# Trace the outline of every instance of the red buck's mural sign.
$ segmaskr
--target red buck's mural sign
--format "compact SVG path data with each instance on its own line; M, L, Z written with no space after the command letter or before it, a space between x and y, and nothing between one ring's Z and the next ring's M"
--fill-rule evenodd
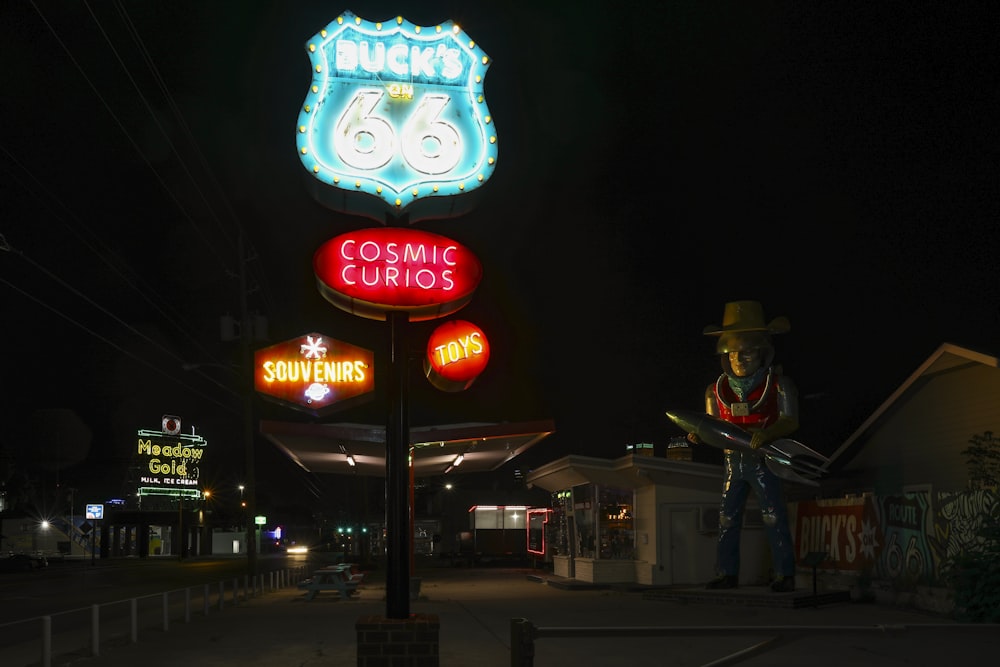
M823 566L846 570L859 570L872 567L876 557L876 531L877 521L870 508L862 498L801 501L797 506L794 541L797 547L797 559L801 561L810 552L823 552L828 554Z

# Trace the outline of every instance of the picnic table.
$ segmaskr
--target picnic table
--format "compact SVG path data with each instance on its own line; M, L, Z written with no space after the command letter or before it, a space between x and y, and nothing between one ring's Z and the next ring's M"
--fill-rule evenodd
M356 594L358 587L364 579L364 574L360 572L354 572L349 564L342 564L335 566L328 566L315 571L311 577L300 582L296 587L306 591L305 600L312 600L320 591L337 591L342 599L351 599L352 595Z
M339 571L345 574L349 581L355 581L359 583L363 582L365 575L357 564L351 563L337 563L339 564L325 566L317 571Z

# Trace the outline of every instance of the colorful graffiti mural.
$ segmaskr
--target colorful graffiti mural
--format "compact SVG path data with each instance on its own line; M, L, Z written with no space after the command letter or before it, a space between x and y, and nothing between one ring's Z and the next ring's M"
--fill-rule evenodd
M928 540L936 561L942 563L961 554L974 550L982 544L981 530L986 519L991 516L1000 516L1000 495L994 490L979 489L965 492L938 494L933 519L933 530Z

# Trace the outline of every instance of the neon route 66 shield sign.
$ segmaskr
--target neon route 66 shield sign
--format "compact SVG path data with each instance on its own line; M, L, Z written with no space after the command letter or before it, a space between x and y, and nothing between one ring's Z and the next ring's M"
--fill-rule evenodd
M384 22L368 22L346 11L306 42L313 78L297 119L296 144L313 195L327 207L384 221L389 217L408 217L410 224L420 219L459 216L471 207L466 196L489 180L497 160L497 134L484 95L484 77L491 60L475 42L450 20L436 26L417 26L400 17Z

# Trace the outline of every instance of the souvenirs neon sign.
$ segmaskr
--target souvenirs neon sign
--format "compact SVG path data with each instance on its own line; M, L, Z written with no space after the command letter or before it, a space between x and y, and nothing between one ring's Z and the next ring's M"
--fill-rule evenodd
M344 402L371 393L374 389L374 352L316 333L310 333L255 351L254 387L265 397L320 416L334 407L339 409L345 407Z
M400 17L388 22L368 22L347 11L306 42L313 78L297 119L296 146L301 162L310 175L314 197L331 208L384 220L387 214L398 217L406 213L411 223L421 218L456 216L455 198L478 188L491 177L497 158L497 134L484 95L484 77L491 60L452 20L432 27L417 26Z
M385 320L388 311L406 311L413 322L446 316L463 307L469 302L482 277L481 263L471 251L446 237L416 229L400 228L368 228L340 235L324 243L314 255L313 263L319 291L329 301L342 310L371 319Z

